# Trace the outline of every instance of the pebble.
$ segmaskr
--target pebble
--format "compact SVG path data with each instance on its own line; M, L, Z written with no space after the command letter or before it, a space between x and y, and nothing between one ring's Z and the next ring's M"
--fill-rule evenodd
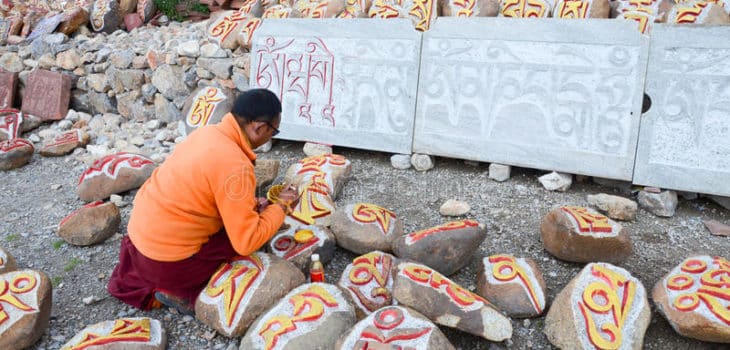
M452 199L450 199L443 203L439 210L440 214L444 216L461 216L467 214L471 209L470 205L463 201Z
M411 163L417 171L427 171L433 168L434 164L433 157L429 155L421 154L413 154L411 157Z
M393 168L402 170L409 169L411 166L411 155L407 154L395 154L390 157L391 165Z

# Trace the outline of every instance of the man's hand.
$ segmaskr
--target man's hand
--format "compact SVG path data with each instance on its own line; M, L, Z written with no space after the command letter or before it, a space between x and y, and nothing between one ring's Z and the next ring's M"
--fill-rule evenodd
M257 211L260 213L264 211L267 206L271 204L266 198L260 197L258 197L256 198L257 202Z
M293 185L289 185L289 186L285 188L279 193L278 200L278 204L282 205L283 208L288 215L291 211L297 205L299 201L300 195L297 188Z

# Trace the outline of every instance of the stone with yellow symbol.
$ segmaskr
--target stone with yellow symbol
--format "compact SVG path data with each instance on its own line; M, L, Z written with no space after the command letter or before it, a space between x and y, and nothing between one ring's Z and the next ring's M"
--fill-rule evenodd
M9 272L0 275L0 327L0 349L14 350L27 348L34 344L45 332L49 325L52 302L52 287L49 279L43 272L26 269Z
M447 0L442 2L441 9L442 16L451 17L496 17L499 11L499 1L477 0Z
M250 15L238 10L237 11L230 10L226 11L221 11L210 18L208 22L207 32L208 40L217 44L222 48L234 50L239 46L237 39L238 34L249 19Z
M233 103L232 94L230 90L219 88L221 87L205 86L197 89L187 98L183 106L182 112L182 116L185 126L185 130L188 135L194 131L206 125L216 124L220 122L227 113L232 109Z
M381 308L393 304L393 290L394 274L398 261L393 255L379 251L372 251L372 252L356 257L352 262L346 266L337 284L343 290L349 295L356 309L358 319L361 319Z
M137 350L162 350L166 348L167 344L166 332L159 321L151 318L143 317L125 318L100 322L86 327L67 342L60 350L93 349L114 349Z
M490 0L491 1L499 1L499 10L498 17L519 18L546 18L551 16L554 4L551 0Z
M403 224L394 211L369 203L355 203L336 210L332 218L331 228L336 238L338 246L359 254L363 254L375 250L390 252L393 242L399 237L403 235Z
M730 24L730 18L722 6L710 1L698 0L684 1L673 6L666 14L667 18L663 21L670 24L695 24L718 25L725 25Z
M287 169L284 182L297 185L300 190L315 177L316 183L321 184L321 188L327 192L335 200L341 191L352 172L352 163L342 155L332 154L325 154L323 155L313 156L307 157L293 164ZM320 177L320 173L324 173Z
M298 0L294 2L293 8L297 10L302 14L303 18L333 18L342 12L345 8L346 4L345 0Z
M574 19L597 18L608 18L610 14L610 4L608 0L558 0L553 11L553 18Z
M494 255L481 259L479 270L477 274L477 293L497 306L510 317L523 318L540 316L546 309L547 303L546 287L542 273L534 260L527 258L519 258L509 255Z

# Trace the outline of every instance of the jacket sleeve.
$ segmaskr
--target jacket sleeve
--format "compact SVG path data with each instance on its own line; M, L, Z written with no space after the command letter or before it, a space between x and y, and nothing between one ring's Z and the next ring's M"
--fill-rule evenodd
M211 182L217 207L225 228L233 247L238 254L246 256L254 252L260 248L275 234L282 224L285 218L285 212L277 205L269 205L260 215L256 210L257 201L255 197L256 181L253 166L243 160L227 169L222 169L212 176Z

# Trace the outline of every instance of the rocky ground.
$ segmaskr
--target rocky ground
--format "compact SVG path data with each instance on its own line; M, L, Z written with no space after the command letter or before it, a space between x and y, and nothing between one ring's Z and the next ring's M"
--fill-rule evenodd
M16 257L19 266L45 271L53 283L53 306L50 327L33 349L56 349L89 324L125 316L149 316L161 320L168 333L168 349L235 349L239 340L224 337L192 318L165 309L143 312L128 307L107 294L105 287L116 261L120 240L125 231L132 204L122 207L123 219L119 233L102 244L89 247L78 247L67 244L56 233L57 224L66 215L83 204L75 194L78 177L93 156L78 149L75 154L57 158L43 158L36 153L30 163L22 168L2 173L0 208L0 244ZM356 201L368 201L393 209L404 221L406 232L429 227L449 220L439 215L439 206L449 198L467 201L473 207L467 216L487 224L488 236L468 265L452 278L470 290L474 290L479 256L506 253L536 259L545 276L550 301L583 266L559 261L542 249L539 228L541 220L553 207L569 204L588 205L586 198L588 194L605 193L631 196L630 188L603 187L587 179L576 182L567 193L545 191L536 178L545 172L514 168L512 178L502 184L487 177L487 164L437 158L435 168L426 172L393 169L388 154L349 149L335 148L353 162L353 174L336 204L340 205ZM661 219L639 208L637 220L623 224L631 231L635 254L622 266L640 279L648 290L668 271L686 257L695 254L729 256L730 238L710 235L701 220L713 219L726 223L730 222L730 212L703 198L691 200L681 199L675 217ZM513 320L514 334L511 340L496 344L464 333L442 328L452 342L460 349L512 349L551 348L543 332L544 317L533 319ZM652 305L652 319L645 338L645 349L721 349L725 346L696 341L678 336ZM260 158L281 159L283 169L302 157L302 143L278 141L270 152L260 154ZM335 281L354 255L339 248L333 261L326 265L328 281ZM124 194L123 201L130 204L135 196L133 192ZM152 136L140 124L138 137ZM33 133L42 133L46 125Z

